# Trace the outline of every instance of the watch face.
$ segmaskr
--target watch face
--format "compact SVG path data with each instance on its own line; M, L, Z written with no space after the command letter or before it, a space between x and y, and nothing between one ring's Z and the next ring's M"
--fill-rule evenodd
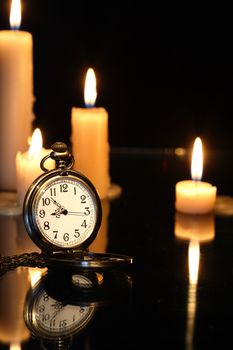
M63 176L54 173L42 176L42 180L34 184L27 195L24 213L25 225L32 239L43 248L48 249L52 249L56 248L67 249L78 247L80 248L86 246L94 239L100 225L101 210L99 198L94 188L90 187L88 182L84 181L72 171L69 171L70 174Z

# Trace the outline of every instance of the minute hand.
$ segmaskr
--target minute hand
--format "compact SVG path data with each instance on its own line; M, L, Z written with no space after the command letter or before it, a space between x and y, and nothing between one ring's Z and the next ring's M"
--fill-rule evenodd
M83 212L76 212L64 210L64 211L61 212L61 214L68 215L74 215L81 216L85 216L87 215Z

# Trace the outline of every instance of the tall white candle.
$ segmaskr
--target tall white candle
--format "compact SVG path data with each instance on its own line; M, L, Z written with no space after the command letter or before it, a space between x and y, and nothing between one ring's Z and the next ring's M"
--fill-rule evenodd
M23 206L24 198L27 191L30 186L37 177L43 173L43 171L40 167L40 163L43 157L44 157L52 151L42 147L43 142L42 141L42 136L40 131L37 127L34 132L32 136L31 145L28 151L22 153L18 152L16 156L17 181L17 202L19 207L22 208ZM45 164L46 168L51 169L55 168L55 162L50 159Z
M33 94L33 41L32 36L29 32L14 30L2 30L0 33L0 151L0 162L1 166L0 179L0 190L16 191L16 177L15 158L18 151L26 151L28 139L32 132L33 110L34 97ZM11 26L15 29L20 25L20 16L16 9L20 10L20 0L13 0L11 10Z
M97 108L93 107L95 103L96 95L96 81L94 71L90 68L87 73L85 87L85 103L88 108L79 108L73 107L71 115L71 126L72 132L71 136L72 146L72 152L75 159L74 168L88 177L92 182L96 188L101 199L107 198L110 185L109 166L109 154L108 131L108 112L102 107Z

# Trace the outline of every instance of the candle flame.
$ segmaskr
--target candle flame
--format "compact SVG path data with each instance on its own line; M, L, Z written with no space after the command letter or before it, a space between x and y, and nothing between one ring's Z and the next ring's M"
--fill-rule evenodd
M202 177L203 169L203 161L202 142L201 140L198 136L195 140L193 149L192 158L191 169L191 173L192 179L196 181L200 181Z
M11 343L10 346L10 350L21 350L21 346L20 343Z
M96 99L97 95L96 86L96 79L94 71L92 68L89 68L86 75L85 85L84 92L84 99L86 107L93 107L95 104Z
M199 265L200 255L200 246L198 241L193 241L191 240L189 244L188 258L189 264L189 278L190 284L196 285L197 284L198 276Z
M29 159L34 159L38 158L39 155L42 149L43 142L42 140L42 136L41 132L39 128L36 128L33 133L33 134L29 143L30 145L29 152L28 150L29 155Z
M21 4L20 0L12 0L11 6L10 17L10 23L11 29L16 30L18 30L20 26L21 22Z

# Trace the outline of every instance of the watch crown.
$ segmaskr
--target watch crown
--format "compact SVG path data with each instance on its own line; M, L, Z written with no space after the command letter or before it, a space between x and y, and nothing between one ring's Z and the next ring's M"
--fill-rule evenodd
M51 149L55 152L59 153L63 153L67 151L68 149L67 145L65 143L61 142L55 142L51 147Z
M55 142L51 147L52 151L49 155L45 156L41 161L40 165L42 170L46 172L49 170L45 168L44 164L48 158L55 160L56 164L56 168L65 169L65 168L70 169L73 165L74 161L74 157L69 153L68 148L66 144L62 142Z

